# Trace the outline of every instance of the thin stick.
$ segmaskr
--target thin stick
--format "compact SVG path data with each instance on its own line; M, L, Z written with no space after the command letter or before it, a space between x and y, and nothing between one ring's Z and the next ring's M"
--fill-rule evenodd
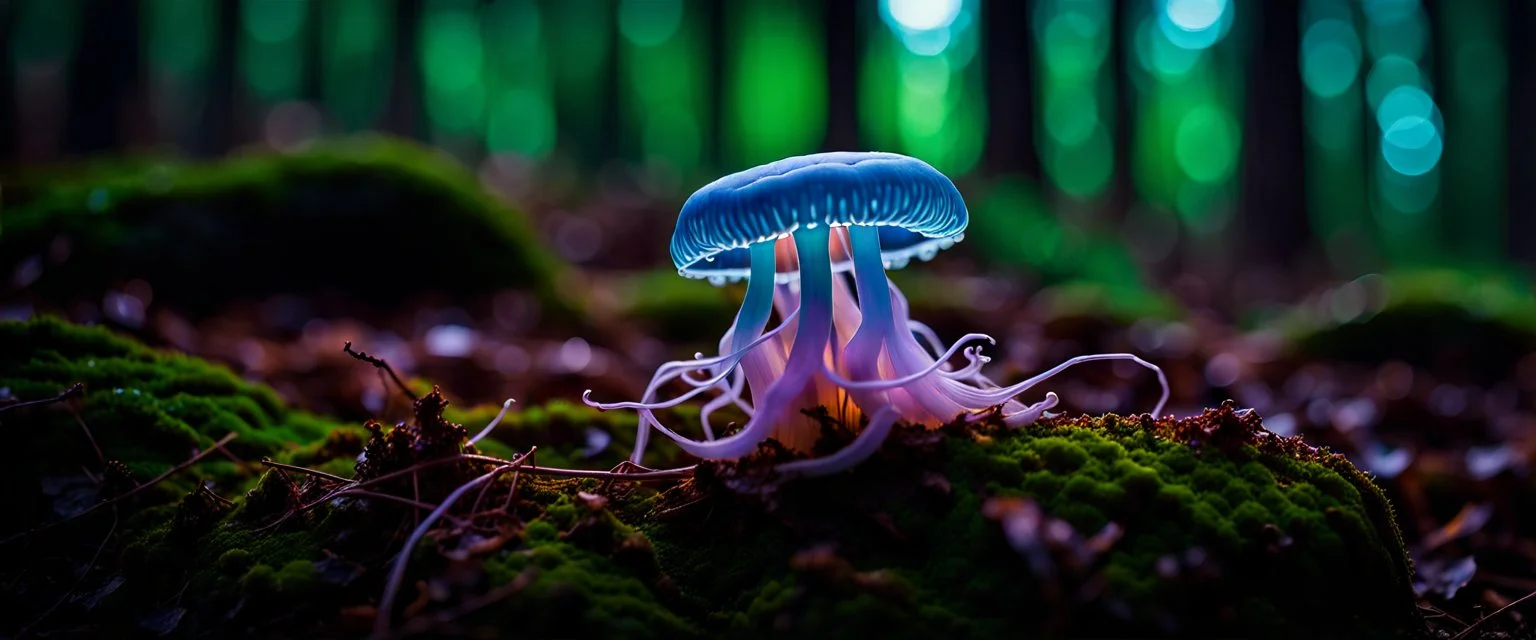
M659 470L636 473L617 473L606 471L568 469L548 467L540 467L529 464L518 468L535 475L545 475L565 477L584 477L602 479L614 479L636 481L646 481L680 479L690 477L693 473L696 465L673 469ZM461 461L475 461L506 465L516 462L496 457L474 454L460 454L460 455L429 460L365 481L355 481L351 484L301 507L299 511L305 511L330 500L336 491L371 486L428 468Z
M353 482L353 480L322 471L294 465L276 462L268 458L264 458L259 462L266 466L272 467L298 473L319 477L342 483L348 483Z
M353 350L351 341L345 341L343 351L355 359L366 362L387 373L399 390L414 403L420 398L410 390L386 361L362 351Z
M62 402L67 399L84 393L84 384L77 382L55 396L36 400L20 402L3 406L0 406L0 412L4 412L24 407L44 405Z
M65 519L56 521L43 526L13 535L0 541L0 546L25 536L41 532L56 526L80 519L94 512L103 507L114 505L131 497L155 485L169 477L194 465L222 446L238 436L237 432L231 432L212 445L204 449L188 460L170 469L149 481L138 486L116 497L98 503L80 513Z
M486 483L472 506L471 513L479 513L481 504L490 489L495 483L495 478L490 482ZM528 460L538 448L534 445L529 451L518 458L519 461ZM515 491L516 476L517 470L521 468L522 464L518 464L518 468L513 468L514 478L512 491ZM508 468L504 466L503 469Z
M505 465L462 485L454 491L416 527L397 556L379 605L373 631L373 637L382 638L388 635L395 600L412 552L433 524L439 519L467 492L483 483L493 480L507 469Z
M1460 640L1465 637L1482 624L1487 621L1498 616L1502 613L1536 596L1536 591L1534 591L1504 606L1487 616L1475 621L1469 626L1451 638L1451 640Z
M91 431L78 412L70 411L71 414L82 430L86 438L89 442L99 462L104 466L106 463L105 457Z
M355 496L369 498L373 498L385 500L430 511L438 506L437 505L396 495L380 492L376 492L364 490L349 490L341 493L338 497L345 496Z

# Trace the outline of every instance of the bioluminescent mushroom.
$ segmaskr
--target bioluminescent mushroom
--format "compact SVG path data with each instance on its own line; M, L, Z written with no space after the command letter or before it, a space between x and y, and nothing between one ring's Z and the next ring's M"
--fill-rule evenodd
M638 402L595 403L585 394L584 401L601 409L636 409L641 420L631 461L640 464L652 428L668 436L688 453L707 460L746 457L770 436L793 450L810 451L820 433L820 424L801 411L820 406L843 410L846 424L859 425L862 412L870 420L851 445L833 455L787 463L779 469L786 476L824 475L848 468L876 451L896 419L933 426L964 416L975 417L998 411L1009 426L1028 425L1058 402L1053 392L1028 405L1015 398L1071 365L1096 360L1130 360L1157 372L1164 393L1153 414L1160 412L1169 392L1160 369L1129 353L1079 356L1022 382L1002 387L979 373L988 360L972 342L992 338L970 333L945 351L929 328L909 319L907 302L885 271L904 267L915 257L925 261L962 239L969 217L961 194L947 177L922 161L899 154L835 152L788 158L722 178L698 190L683 204L670 249L679 274L720 284L746 279L746 294L735 321L720 342L720 356L667 363L659 368ZM663 425L654 412L711 392L719 394L702 407L703 438L687 437ZM733 403L750 417L736 433L716 436L710 421L711 412ZM664 386L679 379L694 388L670 400L657 399ZM970 363L953 371L946 363L962 352ZM767 327L775 309L781 321L771 329ZM931 342L930 352L917 341L918 334ZM852 291L845 273L852 271Z

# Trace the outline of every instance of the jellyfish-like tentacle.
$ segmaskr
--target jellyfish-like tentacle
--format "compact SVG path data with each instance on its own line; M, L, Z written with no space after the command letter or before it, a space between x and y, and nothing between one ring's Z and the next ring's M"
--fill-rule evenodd
M1045 412L1058 404L1059 398L1055 392L1048 392L1044 399L1017 412L1003 415L1002 419L1006 425L1015 428L1025 426L1034 422L1043 416Z
M940 355L938 359L924 368L899 378L887 379L877 378L865 380L855 380L841 376L829 366L823 365L823 375L836 384L851 390L882 390L901 387L933 374L958 373L941 371L940 367L964 349L966 356L973 364L985 358L976 354L975 347L964 347L966 343L975 340L992 340L987 334L971 333L964 336ZM973 368L969 365L966 369Z
M903 378L929 368L933 361L918 345L904 318L898 318L892 305L891 287L882 263L878 228L870 226L849 227L855 276L866 321L861 326L861 332L868 336L865 349L873 350L872 345L877 344L882 348L895 376ZM887 395L866 398L871 406L881 406L883 397L899 405L906 405L905 418L932 424L944 422L966 411L964 407L947 397L939 384L948 381L936 376L919 376ZM849 353L849 370L854 379L870 380L878 377L879 371L868 366L875 361L868 351L858 353L862 366L854 366L855 354Z
M779 465L776 470L782 480L830 475L850 468L867 459L879 450L899 415L895 408L886 405L872 415L868 423L852 442L839 451L822 457L797 460Z
M1131 361L1155 372L1162 387L1162 394L1152 413L1156 415L1161 413L1170 395L1169 387L1166 376L1160 368L1132 354L1121 353L1083 355L1071 358L1037 375L1013 385L992 389L982 390L963 385L957 385L953 390L959 400L978 409L1002 404L1046 380L1075 365L1095 361L1120 360Z
M766 332L762 331L772 306L774 263L771 242L765 251L755 244L751 252L753 276L748 282L748 294L738 314L736 323L731 330L736 348L731 354L717 357L667 363L658 368L639 403L621 403L601 404L590 401L590 390L583 394L583 402L600 409L635 408L639 410L636 441L631 457L631 463L639 464L647 446L650 428L664 429L654 414L654 410L674 406L706 390L704 386L691 390L671 404L663 406L654 402L655 395L663 384L684 374L704 368L728 363L726 372L745 359L751 363L753 351L766 343L771 343L797 318L798 309L792 312L776 327ZM749 377L753 370L746 366L745 372Z
M755 347L774 338L783 325L757 338L744 349L726 356L691 360L670 362L659 368L643 397L648 398L653 396L662 384L692 371L720 364L727 364L733 366L724 370L679 396L666 401L625 401L609 403L601 403L590 400L591 390L583 392L583 401L590 406L603 410L627 409L654 410L670 408L678 405L712 388L726 379L729 373L734 370L734 365Z
M734 403L744 408L740 395L744 386L745 374L733 376L725 392L705 404L700 411L701 426L706 440L714 440L715 438L710 420L711 414L729 404ZM752 415L749 409L748 416Z
M798 229L793 235L800 266L800 302L794 340L781 376L765 389L760 400L754 402L756 412L739 432L712 441L702 442L681 436L659 424L655 425L657 429L672 438L687 453L705 459L737 458L749 454L770 435L792 400L801 395L819 371L832 331L832 276L829 252L829 229L824 226Z

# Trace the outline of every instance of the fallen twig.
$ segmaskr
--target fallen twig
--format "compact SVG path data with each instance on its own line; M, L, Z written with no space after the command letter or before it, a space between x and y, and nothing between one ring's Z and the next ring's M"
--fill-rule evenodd
M480 506L491 487L494 486L495 478L490 482L486 483L477 497L471 508L471 513L478 513L480 510ZM513 488L509 492L515 492L515 486L517 475L517 470L523 466L522 462L526 460L532 460L531 456L536 452L538 446L534 446L526 453L525 453L517 459L519 463L517 467L512 469L514 474ZM506 469L509 467L505 465L499 468Z
M322 471L291 464L281 463L274 461L269 458L263 458L260 462L265 466L273 467L284 470L327 479L338 482L345 483L353 482L352 480L337 475Z
M449 494L439 506L435 509L419 524L408 538L396 558L383 595L379 604L372 637L382 638L388 635L396 597L411 555L416 546L435 522L442 517L467 492L482 484L493 480L514 465L521 465L521 460L497 468L462 485Z
M24 407L44 405L62 402L72 397L84 394L84 384L76 382L58 394L51 397L0 406L0 413Z
M345 341L343 351L355 359L366 362L387 373L399 390L413 402L419 399L417 395L411 391L386 361L362 351L353 350L351 341Z
M100 464L105 465L106 459L93 434L78 412L74 411L69 411L82 430L85 436L92 448ZM78 384L70 389L78 387L83 390L83 385Z
M1485 622L1498 616L1508 610L1536 596L1536 590L1502 607L1491 614L1477 620L1450 639L1453 640L1461 640L1467 636Z
M140 484L132 489L116 497L97 503L84 511L73 516L44 525L30 530L15 534L0 541L2 545L32 534L39 533L57 526L78 520L105 507L117 504L155 485L169 477L194 465L239 435L232 431L209 447L205 448L186 461L175 466L145 483Z

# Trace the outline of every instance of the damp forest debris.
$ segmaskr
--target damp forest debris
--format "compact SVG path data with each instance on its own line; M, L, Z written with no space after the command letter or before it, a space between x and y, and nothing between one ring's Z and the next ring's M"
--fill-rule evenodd
M573 457L548 456L564 447L539 439L606 415L578 406L516 408L484 441L468 443L495 411L456 409L437 388L417 398L410 417L393 425L343 426L289 409L263 388L199 360L149 349L105 330L40 319L0 324L0 385L10 389L0 424L27 433L33 465L10 469L12 488L34 487L33 524L55 523L41 536L10 530L0 549L7 597L2 631L201 637L229 635L364 637L483 633L591 637L821 636L879 632L896 637L986 637L1017 628L1041 635L1367 637L1415 627L1410 571L1389 506L1368 478L1339 456L1263 430L1259 415L1227 405L1185 420L1112 416L1048 419L1018 430L987 420L929 428L899 424L883 449L847 473L783 484L774 470L804 455L768 441L748 458L657 471L624 463L611 471ZM198 415L168 438L153 435L173 422L112 404L125 380L91 372L133 377L143 406L198 397L241 418ZM854 433L821 411L823 453L842 447ZM179 468L169 479L118 502L100 503L105 498ZM98 462L74 414L82 417L108 462ZM20 404L59 395L78 381L83 391L52 403ZM88 518L62 515L92 504L106 504ZM214 427L239 435L212 449Z

